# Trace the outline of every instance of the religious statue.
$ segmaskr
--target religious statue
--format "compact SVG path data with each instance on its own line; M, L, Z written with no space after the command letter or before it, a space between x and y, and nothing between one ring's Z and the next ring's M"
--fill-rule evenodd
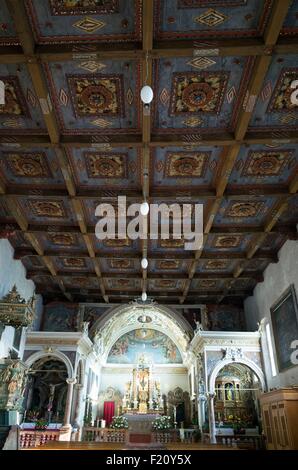
M10 409L18 409L21 405L23 398L23 394L25 386L26 381L25 368L19 360L12 362L0 372L0 385L2 384L6 385L6 390L3 395L7 397L6 402L6 406Z

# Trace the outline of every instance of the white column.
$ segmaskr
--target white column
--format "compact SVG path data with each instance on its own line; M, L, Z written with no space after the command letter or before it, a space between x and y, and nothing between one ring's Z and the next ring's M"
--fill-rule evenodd
M66 402L65 411L64 415L63 428L69 428L71 427L70 422L71 411L72 405L73 392L73 388L76 382L76 378L67 378L66 381L68 385Z
M209 393L208 397L209 405L209 426L210 440L210 444L216 444L216 433L215 420L214 407L214 403L215 393Z

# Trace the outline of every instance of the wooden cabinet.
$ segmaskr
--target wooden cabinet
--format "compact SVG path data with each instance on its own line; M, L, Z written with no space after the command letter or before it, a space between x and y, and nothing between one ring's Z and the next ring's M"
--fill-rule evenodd
M260 398L260 402L262 414L263 430L266 437L267 450L298 450L298 388L289 388L287 389L282 389L263 394Z

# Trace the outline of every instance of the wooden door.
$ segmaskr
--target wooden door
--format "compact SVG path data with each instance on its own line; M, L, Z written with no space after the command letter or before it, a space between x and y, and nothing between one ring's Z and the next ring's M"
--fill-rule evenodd
M262 408L263 426L264 431L266 438L266 445L268 450L274 450L275 448L276 443L274 441L274 434L272 428L271 416L270 411L270 406L269 404L265 404Z
M287 418L286 411L286 407L284 402L278 402L278 408L279 420L281 432L281 439L282 449L287 450L289 450L293 448L291 440L289 425Z

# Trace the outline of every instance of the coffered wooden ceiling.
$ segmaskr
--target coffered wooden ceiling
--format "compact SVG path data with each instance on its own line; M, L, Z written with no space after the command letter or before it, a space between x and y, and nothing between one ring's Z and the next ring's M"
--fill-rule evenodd
M277 252L287 239L295 239L298 214L297 191L298 187L297 164L298 141L297 108L290 100L290 83L298 78L298 1L282 0L24 0L2 0L0 6L0 78L6 86L6 105L0 105L0 230L3 237L8 237L15 249L15 258L21 259L27 270L27 276L36 283L37 292L49 298L67 298L72 301L125 302L139 296L144 289L160 303L241 303L263 277L263 272L270 262L277 262ZM198 252L185 251L181 241L146 240L142 242L125 240L99 242L94 235L96 205L101 202L115 203L119 194L127 195L129 202L141 202L144 195L151 202L191 202L204 204L204 247ZM149 117L143 114L139 93L147 73L155 96ZM141 271L140 262L143 255L149 258L148 271Z

